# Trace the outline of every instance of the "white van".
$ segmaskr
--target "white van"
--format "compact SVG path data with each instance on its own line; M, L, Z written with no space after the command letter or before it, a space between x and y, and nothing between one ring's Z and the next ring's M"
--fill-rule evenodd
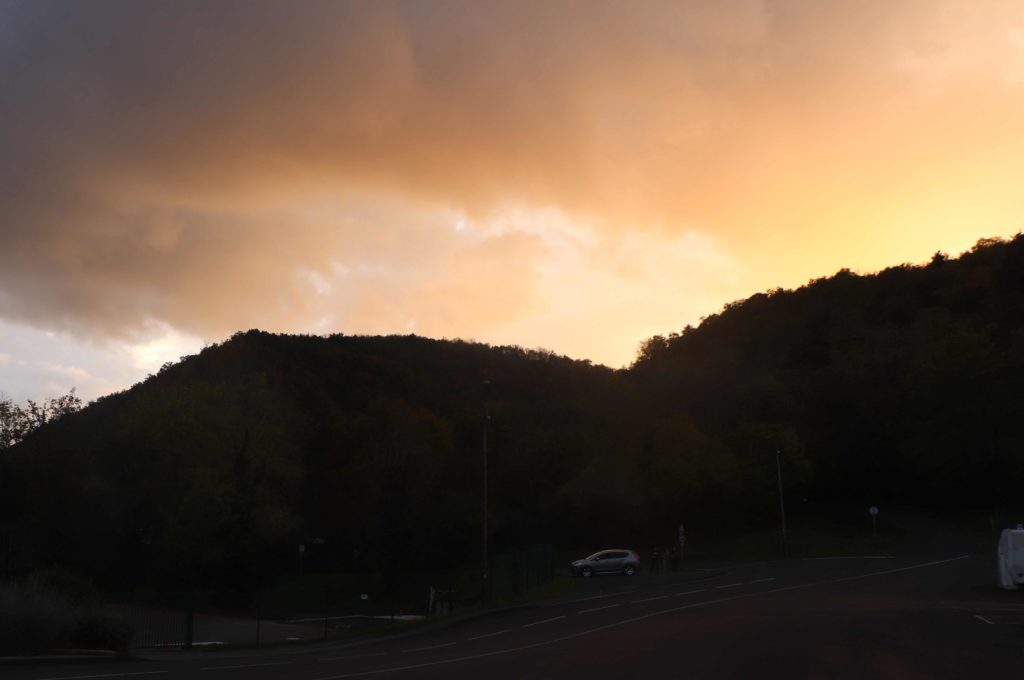
M1004 529L1001 534L998 546L998 581L1001 588L1014 590L1024 583L1024 528L1019 524L1017 529Z

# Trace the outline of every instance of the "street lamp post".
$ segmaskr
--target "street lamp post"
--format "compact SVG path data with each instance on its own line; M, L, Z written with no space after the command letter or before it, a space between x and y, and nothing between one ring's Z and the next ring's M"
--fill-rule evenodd
M781 471L780 456L779 448L776 448L776 461L779 495L780 511L782 534L782 550L784 558L788 557L787 542L786 519L783 492L783 487Z
M486 394L487 388L490 384L490 380L484 380L482 448L482 548L481 602L486 603L489 599L489 574L488 551L489 536L488 517L488 458L487 447L489 416Z

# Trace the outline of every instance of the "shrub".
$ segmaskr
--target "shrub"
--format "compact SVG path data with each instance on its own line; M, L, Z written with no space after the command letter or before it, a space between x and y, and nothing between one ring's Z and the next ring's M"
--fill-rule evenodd
M51 567L33 572L28 579L29 586L52 592L62 597L73 606L77 607L88 608L98 604L101 598L99 591L90 579L79 572L62 567Z
M82 606L74 606L66 595L44 585L42 579L30 579L29 583L0 585L0 652L10 654L66 648L98 649L118 651L126 651L134 632L132 626L126 621L94 611ZM88 599L95 602L94 596L90 595Z
M87 613L79 617L73 639L73 645L78 648L126 651L134 634L134 629L129 623L121 619L107 615L95 613Z
M37 586L8 584L0 586L0 650L11 653L53 648L65 646L73 637L76 627L76 614L67 601L52 591Z

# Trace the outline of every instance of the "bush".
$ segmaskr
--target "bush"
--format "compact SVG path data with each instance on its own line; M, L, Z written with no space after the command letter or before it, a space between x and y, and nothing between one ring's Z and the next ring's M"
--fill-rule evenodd
M8 584L0 586L0 651L15 653L66 646L72 640L76 627L76 614L66 600L52 591L37 586Z
M97 649L119 651L126 651L134 634L134 628L127 622L118 618L96 613L87 613L79 618L73 638L73 646L86 649Z
M63 648L75 648L126 651L134 632L132 626L125 621L79 606L72 605L67 596L43 585L41 579L31 579L28 583L0 585L0 652L9 654L42 651Z
M51 567L33 572L28 579L29 586L51 591L65 600L74 607L89 608L98 604L101 599L99 591L89 578L76 571L61 567Z

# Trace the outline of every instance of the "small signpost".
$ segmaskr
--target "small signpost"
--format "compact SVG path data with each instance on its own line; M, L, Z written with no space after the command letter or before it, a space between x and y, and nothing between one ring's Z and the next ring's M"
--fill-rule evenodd
M871 505L868 510L870 517L871 515L873 535L874 537L876 534L876 520L879 510L875 505Z

